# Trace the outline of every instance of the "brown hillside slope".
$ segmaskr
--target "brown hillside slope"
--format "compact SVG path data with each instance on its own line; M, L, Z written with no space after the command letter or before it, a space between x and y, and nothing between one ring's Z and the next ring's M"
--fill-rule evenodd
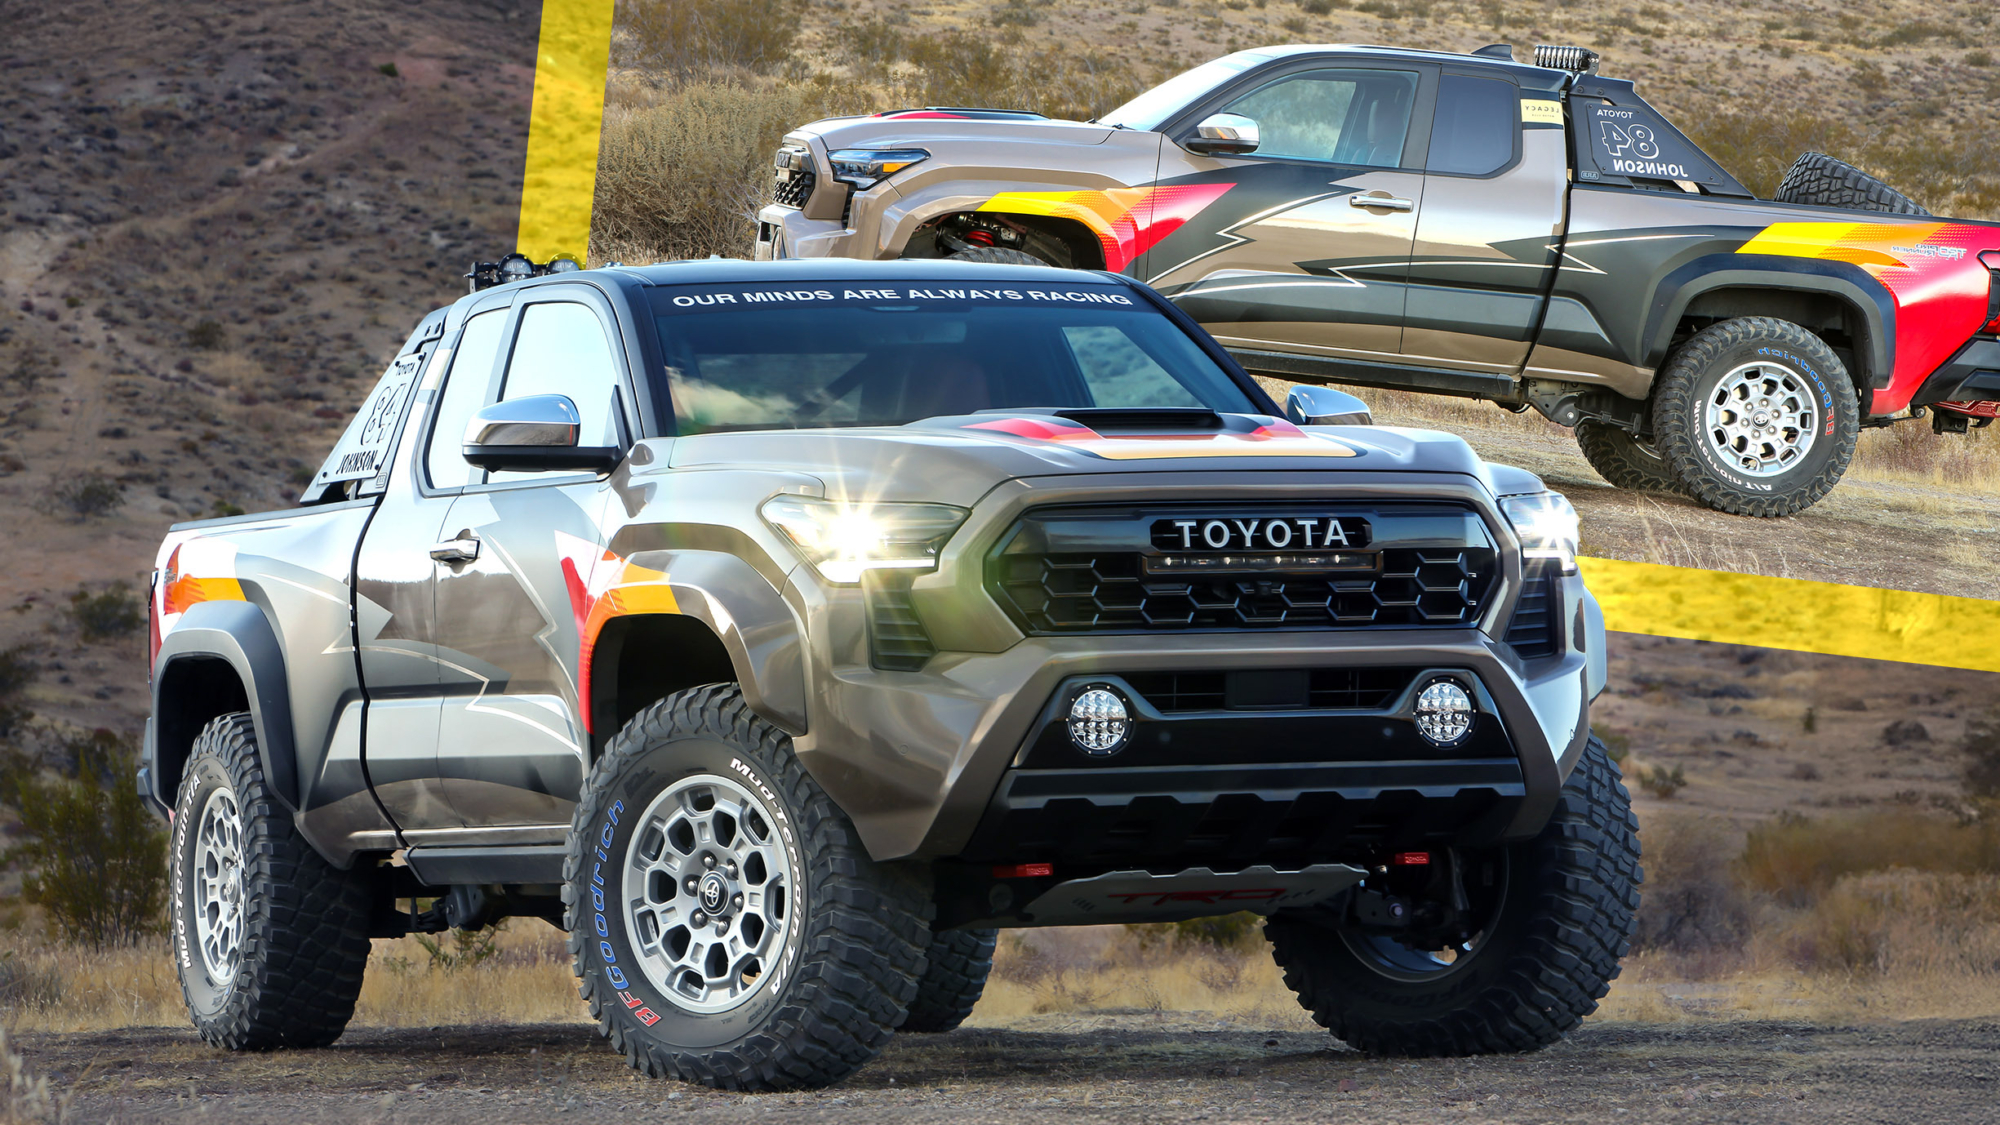
M513 247L539 8L516 0L457 0L419 5L362 0L261 4L198 0L137 6L86 0L65 5L7 3L0 19L0 337L0 608L0 649L24 643L43 671L27 702L43 716L134 731L145 715L144 631L86 646L62 608L81 583L95 591L118 579L143 587L155 545L171 521L288 505L401 340L424 312L462 292L464 264ZM83 516L93 472L113 482L120 498L107 514Z

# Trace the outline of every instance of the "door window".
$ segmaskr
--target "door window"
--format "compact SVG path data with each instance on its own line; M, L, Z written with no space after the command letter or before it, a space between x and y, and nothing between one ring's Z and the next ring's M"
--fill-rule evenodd
M1513 84L1502 80L1446 73L1441 79L1428 158L1428 171L1469 175L1488 175L1513 162L1519 130L1519 93Z
M1222 110L1256 121L1261 136L1256 156L1302 159L1357 166L1391 168L1400 166L1417 87L1417 73L1391 70L1324 70L1301 73L1277 81L1236 100Z
M526 306L503 383L502 402L538 395L564 395L574 403L582 423L578 441L579 446L612 447L623 445L620 415L619 368L601 320L588 305L568 302L543 302ZM536 473L492 472L489 481L532 479L548 475Z
M471 316L463 329L440 396L426 451L425 465L432 489L457 489L482 481L483 471L467 463L462 456L463 435L471 417L488 399L491 377L506 320L506 309L498 309Z

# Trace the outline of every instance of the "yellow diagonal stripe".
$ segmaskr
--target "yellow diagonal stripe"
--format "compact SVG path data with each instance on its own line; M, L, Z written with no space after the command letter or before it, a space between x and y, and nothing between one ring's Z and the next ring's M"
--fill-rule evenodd
M1987 600L1585 557L1578 561L1587 584L1600 602L1610 630L1829 654L2000 672L2000 602Z
M587 250L603 111L614 0L544 0L523 183L517 250L538 263L564 253L583 259Z

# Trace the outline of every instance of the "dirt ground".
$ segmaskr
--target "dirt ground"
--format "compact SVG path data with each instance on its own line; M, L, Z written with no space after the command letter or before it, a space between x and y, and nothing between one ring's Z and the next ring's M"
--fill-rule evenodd
M29 1066L52 1076L73 1121L510 1122L602 1120L643 1115L693 1121L1021 1122L1031 1121L1706 1122L1963 1122L2000 1120L1993 1098L2000 1062L2000 1021L1829 1027L1779 1023L1589 1024L1569 1041L1536 1055L1462 1060L1366 1059L1321 1035L1273 1031L1195 1017L1129 1012L1029 1022L1017 1027L898 1037L877 1061L840 1086L821 1092L747 1096L637 1077L583 1024L355 1030L331 1050L231 1056L206 1048L188 1030L151 1028L67 1036L23 1036Z

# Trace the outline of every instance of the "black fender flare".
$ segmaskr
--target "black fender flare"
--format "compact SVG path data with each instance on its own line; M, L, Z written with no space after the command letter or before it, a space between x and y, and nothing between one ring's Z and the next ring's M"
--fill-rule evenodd
M219 660L229 665L239 679L257 737L260 760L271 787L288 810L298 812L298 786L287 668L277 633L263 610L251 602L218 600L199 603L189 608L174 629L165 637L155 659L152 686L153 716L149 753L158 754L158 743L175 736L185 722L182 705L168 692L174 666L186 661ZM147 761L153 797L171 808L175 793L163 791L167 781L157 762Z
M1707 255L1688 261L1666 275L1656 287L1645 324L1643 364L1657 370L1665 365L1674 332L1689 305L1702 294L1726 288L1753 288L1811 293L1835 297L1861 315L1865 338L1857 342L1856 355L1867 364L1867 390L1887 387L1894 369L1896 300L1881 283L1854 264L1801 257L1732 253Z

